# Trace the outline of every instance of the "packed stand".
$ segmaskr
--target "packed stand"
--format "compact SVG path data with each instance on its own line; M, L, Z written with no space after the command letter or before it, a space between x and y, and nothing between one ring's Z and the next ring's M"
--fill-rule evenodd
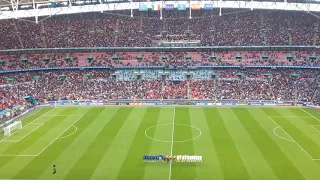
M118 70L97 69L93 70L63 70L37 71L1 74L1 107L3 108L21 103L23 97L27 96L31 96L41 102L66 99L73 100L102 99L209 99L215 100L232 99L237 99L284 100L301 100L308 101L317 100L320 95L316 93L320 80L320 73L316 70L290 69L213 69L191 70L187 71L181 70L162 70L158 69L134 70ZM136 72L142 73L141 77L137 79ZM191 77L186 78L186 73L190 73ZM166 73L166 78L160 75Z
M16 19L4 20L0 21L0 32L7 35L0 37L0 49L35 48L84 47L106 47L110 46L133 47L158 46L154 41L164 40L162 42L178 40L196 40L200 42L196 45L213 46L241 46L264 45L319 45L319 20L315 17L307 13L296 11L292 12L286 11L251 10L233 9L222 9L222 15L219 17L219 9L215 9L211 11L191 11L191 20L189 11L163 11L163 17L161 20L159 11L140 12L137 10L133 10L133 17L130 17L130 11L116 11L101 13L86 13L54 16L39 22L38 24L22 21ZM179 46L181 45L172 43L171 45Z

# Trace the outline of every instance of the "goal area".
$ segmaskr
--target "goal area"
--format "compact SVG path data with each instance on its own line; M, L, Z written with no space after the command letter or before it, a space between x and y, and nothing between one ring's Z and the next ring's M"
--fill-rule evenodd
M4 132L5 137L6 136L10 136L13 131L17 129L21 129L22 127L22 122L20 121L16 121L3 128Z

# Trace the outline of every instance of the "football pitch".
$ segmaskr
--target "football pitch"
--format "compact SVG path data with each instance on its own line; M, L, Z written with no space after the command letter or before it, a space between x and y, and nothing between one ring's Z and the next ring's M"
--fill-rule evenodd
M83 107L72 106L68 107L48 107L35 110L22 118L23 128L13 132L11 136L5 137L0 134L0 180L129 180L193 180L197 178L201 180L295 180L315 180L320 179L320 115L317 109L278 107L175 107L171 106L165 107ZM143 162L142 156L146 154L151 155L198 155L203 157L203 162ZM53 163L57 168L57 173L53 174Z

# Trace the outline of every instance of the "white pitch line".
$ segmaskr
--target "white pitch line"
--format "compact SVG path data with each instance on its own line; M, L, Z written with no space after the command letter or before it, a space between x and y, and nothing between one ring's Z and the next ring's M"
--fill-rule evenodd
M17 142L19 140L4 140L1 142Z
M42 115L38 117L30 122L24 125L24 127L32 123L43 116L48 113L54 109L56 108L54 108L48 111ZM22 129L24 129L22 128L20 129L19 129L11 134L11 135L4 138L5 139L0 140L0 143L5 140L9 137L11 136Z
M1 180L37 180L35 179L0 179Z
M0 143L8 140L6 140L6 139L14 134L20 130L19 128L18 130L14 132L9 136L6 137L1 140L0 139ZM22 129L22 128L21 127L21 129Z
M312 160L317 160L313 158L304 148L291 137L278 123L271 118L273 117L269 117L269 119L273 121L276 125L286 133L288 137L290 137L293 141L295 143L299 146L297 147L300 147L302 151L303 150Z
M26 124L26 125L34 122L35 121L39 119L43 116L44 116L56 108L52 108L52 109L43 114L32 121Z
M150 139L156 141L166 143L172 143L172 141L170 140L163 140L150 137L147 133L147 131L153 128L161 126L172 125L172 123L167 123L169 124L160 124L153 126L152 126L145 130L145 136ZM194 140L198 138L202 135L202 131L198 128L194 126L185 124L176 124L174 125L188 126L198 130L199 131L199 135L197 137L189 139L182 141L174 141L174 143L179 143L186 142Z
M42 122L41 125L37 127L28 133L18 140L16 141L19 142L20 141L33 132L39 128L44 124Z
M60 134L52 141L42 150L41 151L41 152L36 155L38 156L44 151L53 143L63 134L71 127L75 125L74 124L80 120L83 116L84 115L81 116L67 128Z
M20 141L33 132L37 129L41 127L43 124L44 123L31 123L34 124L39 124L41 125L37 127L22 137L20 139L16 140L8 140L6 139L2 141L6 142L19 142Z
M46 117L46 116L51 117L62 117L69 116L67 117L71 116L69 117L78 116L83 116L81 115L42 115Z
M314 127L316 126L320 126L320 125L311 125L311 127L318 131L319 133L320 131L316 128Z
M75 123L80 120L83 116L83 115L76 120L76 121L71 124L71 126L70 126L64 131L56 138L51 142L42 150L41 151L41 152L35 155L20 155L4 154L0 154L0 156L13 156L28 157L34 157L38 156L45 150L54 142L63 134L71 127L73 126L75 127L77 126L74 126ZM37 124L41 124L39 123L34 123ZM40 127L39 125L38 129ZM4 140L3 138L2 142Z
M173 108L174 112L173 110L173 116L172 131L172 135L171 144L171 148L170 157L172 157L173 150L174 136L174 128L175 114L175 107ZM169 180L171 180L172 168L172 159L170 162L169 176Z
M0 156L4 156L7 157L5 156L16 157L35 157L39 155L21 155L17 154L19 155L13 154L0 154Z
M278 137L287 141L294 142L296 142L292 139L288 139L281 136L276 133L276 129L280 128L278 127L277 127L273 129L273 133Z
M297 118L312 118L314 117L306 116L268 116L270 117L274 118L272 117L276 118L280 117L278 118L282 117L284 118L288 117Z
M61 137L57 138L60 139L66 138L72 135L78 131L76 130L78 130L76 126L73 125L72 127L74 127L75 131L68 135Z
M320 121L320 119L316 117L302 108L300 108L300 109L315 119L319 121Z

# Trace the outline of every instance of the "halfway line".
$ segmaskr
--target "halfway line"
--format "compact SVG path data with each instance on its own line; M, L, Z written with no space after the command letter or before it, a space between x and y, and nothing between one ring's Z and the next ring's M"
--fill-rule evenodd
M173 116L172 131L171 147L170 157L172 157L173 150L174 136L174 128L175 114L175 106L174 108L173 111L174 109ZM169 180L171 180L172 165L172 158L170 162L169 176Z

